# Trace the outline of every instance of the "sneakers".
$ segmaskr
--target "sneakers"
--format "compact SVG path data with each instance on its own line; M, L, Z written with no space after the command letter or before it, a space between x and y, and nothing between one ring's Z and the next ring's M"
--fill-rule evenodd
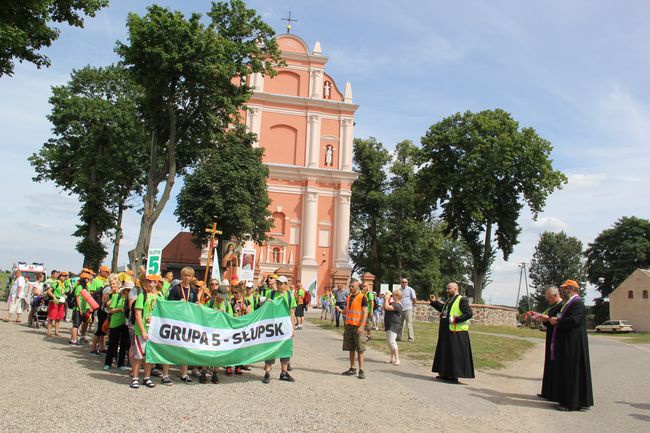
M103 356L99 352L95 350L96 351L92 351L91 350L90 355L94 357L99 357Z
M127 371L131 370L131 367L123 365L123 366L118 367L118 370L123 371Z
M235 368L235 373L236 375L240 375L244 374L242 372L242 368L238 366L236 367Z
M231 376L233 374L233 370L232 367L227 367L226 370L226 375Z
M360 379L365 379L365 374L363 370L359 370L358 377Z
M72 346L78 346L81 344L77 341L69 340L68 344Z
M188 375L185 376L180 378L181 382L188 384L193 382L192 378Z
M129 386L134 389L138 389L140 385L139 383L139 379L137 378L132 378L131 382Z
M204 371L203 370L200 374L199 379L199 383L202 384L207 384L207 373Z
M341 374L347 376L352 376L357 374L356 368L351 368Z
M219 384L220 382L220 381L216 372L215 370L212 374L211 380L212 384Z
M168 386L172 386L173 384L171 380L168 376L163 376L161 383L163 385Z
M282 381L295 382L295 379L287 372L282 372L280 375L279 380Z
M155 377L159 377L162 376L162 372L158 369L154 368L151 372L151 376Z
M265 374L262 380L263 383L265 384L269 384L270 382L270 376L269 372L265 372Z
M111 366L109 365L104 365L103 368L103 370L107 371L110 370Z

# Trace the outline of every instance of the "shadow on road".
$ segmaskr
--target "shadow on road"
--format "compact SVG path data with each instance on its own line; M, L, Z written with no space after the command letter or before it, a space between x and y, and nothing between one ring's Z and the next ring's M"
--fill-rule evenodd
M642 414L631 414L632 417L640 421L650 422L650 416Z
M471 388L475 393L469 395L489 401L500 406L515 406L539 409L555 410L556 403L554 403L542 400L537 397L526 394L508 393L500 392L495 390L479 388Z
M621 401L615 401L615 403L620 404L628 405L636 409L649 410L650 410L650 403L637 403Z
M496 377L501 377L510 379L514 379L532 381L538 382L541 381L541 378L526 377L520 376L516 376L504 374L488 372L483 372L483 374Z

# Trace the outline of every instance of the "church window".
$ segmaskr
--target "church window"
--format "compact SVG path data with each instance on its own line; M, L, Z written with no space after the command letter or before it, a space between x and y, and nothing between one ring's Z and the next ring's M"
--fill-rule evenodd
M648 299L648 290L643 290L643 299Z
M272 234L283 235L284 235L285 231L285 217L284 213L280 212L275 212L272 214L274 226L273 225Z
M633 299L634 297L634 292L631 290L629 290L628 293L628 299Z

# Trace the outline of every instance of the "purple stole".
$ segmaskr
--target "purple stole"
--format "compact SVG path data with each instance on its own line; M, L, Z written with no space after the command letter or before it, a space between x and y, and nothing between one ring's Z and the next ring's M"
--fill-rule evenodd
M551 361L553 361L555 357L555 346L557 330L557 323L554 328L551 340L550 355ZM562 318L564 312L575 300L580 299L580 296L574 296L564 305L560 311L557 316L558 320Z

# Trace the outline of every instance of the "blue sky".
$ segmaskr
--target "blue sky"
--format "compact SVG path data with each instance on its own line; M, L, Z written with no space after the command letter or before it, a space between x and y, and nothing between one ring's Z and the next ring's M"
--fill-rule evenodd
M569 176L569 184L551 196L544 213L534 222L528 213L521 214L522 236L509 261L497 260L493 269L493 283L485 290L485 298L493 303L512 304L516 295L519 272L517 262L529 262L539 234L545 230L564 230L587 243L625 214L647 218L650 213L649 193L650 139L650 25L647 18L650 7L645 1L607 2L579 1L476 1L448 2L344 1L317 2L297 1L248 1L279 32L284 32L284 18L290 9L299 22L293 28L311 47L318 39L330 59L326 69L341 86L351 81L355 101L358 105L356 137L375 136L391 149L401 139L418 141L430 125L457 111L503 108L524 126L531 126L553 143L555 166ZM74 250L78 205L75 198L61 193L51 184L36 184L27 158L51 136L46 118L51 85L64 84L73 68L106 65L117 60L112 50L117 39L125 40L125 17L130 10L141 14L149 2L112 0L110 7L91 19L83 30L62 27L61 38L45 51L52 60L52 68L39 70L29 65L17 65L15 76L0 78L0 157L4 165L0 191L4 204L0 219L0 268L8 268L15 260L44 261L49 268L78 269L82 259ZM154 229L152 246L163 246L180 228L173 215L174 203L170 204ZM122 261L137 239L138 215L133 212L126 216ZM166 1L158 3L187 12L209 10L208 1Z

